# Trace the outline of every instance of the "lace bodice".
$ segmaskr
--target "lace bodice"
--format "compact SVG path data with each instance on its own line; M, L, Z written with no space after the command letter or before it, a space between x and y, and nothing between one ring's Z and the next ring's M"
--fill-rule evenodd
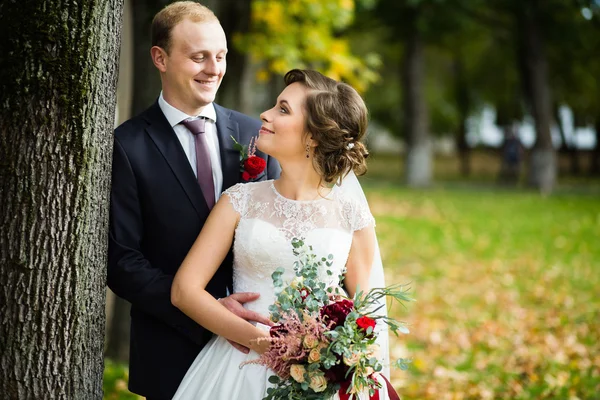
M327 275L325 269L321 278L331 285L338 284L337 278L345 266L351 246L353 232L374 224L374 220L368 208L357 201L344 195L343 191L336 187L325 198L309 201L298 201L287 199L278 193L272 180L260 182L236 185L225 191L235 211L240 214L240 220L236 229L233 249L234 253L233 277L234 292L258 292L262 295L257 301L247 304L248 308L266 315L268 311L268 306L274 302L275 298L271 275L279 266L285 268L284 281L290 281L294 275L293 265L295 260L291 244L292 238L303 238L306 243L312 246L315 254L323 258L330 254L334 256L331 276Z

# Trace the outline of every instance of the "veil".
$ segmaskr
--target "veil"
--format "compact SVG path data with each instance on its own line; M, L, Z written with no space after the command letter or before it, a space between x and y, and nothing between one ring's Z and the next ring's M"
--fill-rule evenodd
M379 359L383 366L381 373L389 379L390 375L389 342L389 334L387 324L381 323L376 329L377 338L376 342L380 347L380 354ZM342 181L340 187L344 194L356 199L367 207L369 206L362 187L353 171L351 171ZM382 261L378 242L376 242L374 257L370 277L370 288L385 287L385 280ZM381 306L377 314L383 315L387 315L387 307L385 297L379 301Z

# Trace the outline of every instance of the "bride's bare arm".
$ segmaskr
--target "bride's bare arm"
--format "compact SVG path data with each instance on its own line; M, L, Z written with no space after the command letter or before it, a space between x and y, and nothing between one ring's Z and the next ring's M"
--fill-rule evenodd
M354 232L350 251L346 267L347 269L344 281L344 285L350 296L354 297L358 287L360 291L367 292L370 288L370 275L373 263L376 243L375 227L371 225L360 230Z
M223 195L214 207L203 228L175 276L171 290L171 303L199 324L218 335L252 349L260 353L264 352L269 345L265 342L257 343L256 338L267 337L268 333L256 327L244 319L234 314L204 289L217 270L229 251L233 241L235 229L239 219L239 215L230 204L229 196Z

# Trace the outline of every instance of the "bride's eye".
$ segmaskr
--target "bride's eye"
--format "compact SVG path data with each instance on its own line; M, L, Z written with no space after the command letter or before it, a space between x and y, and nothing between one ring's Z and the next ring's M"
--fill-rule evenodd
M288 113L286 109L283 107L281 107L279 108L281 113L286 113L286 114Z

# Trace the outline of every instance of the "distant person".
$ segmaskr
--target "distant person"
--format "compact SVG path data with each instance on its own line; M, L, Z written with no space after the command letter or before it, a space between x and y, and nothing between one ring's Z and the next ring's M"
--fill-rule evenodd
M502 148L502 163L501 167L500 180L505 183L517 183L520 177L523 154L524 153L522 144L517 134L518 128L514 125L506 129L504 142Z
M216 16L207 8L194 1L171 3L156 15L152 24L152 61L161 74L162 90L157 101L148 109L119 126L115 132L112 180L108 266L108 286L119 296L131 302L131 336L129 370L129 390L152 400L170 400L196 356L213 334L199 325L171 304L171 285L177 271L205 223L211 210L223 191L243 181L239 151L234 149L234 140L246 146L261 128L260 121L220 106L213 102L226 70L227 44L225 34ZM239 317L268 324L268 318L243 308L241 303L258 299L258 293L237 293L227 297L227 289L232 293L232 255L228 245L206 290ZM266 162L266 169L252 180L261 181L279 177L280 168L276 161L266 154L257 152ZM210 258L212 251L200 256Z

